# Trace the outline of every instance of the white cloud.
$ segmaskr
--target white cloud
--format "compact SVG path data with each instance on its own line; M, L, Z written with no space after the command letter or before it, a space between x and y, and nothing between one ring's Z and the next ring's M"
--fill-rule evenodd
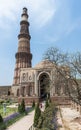
M8 22L5 21L9 21L16 22L18 18L18 13L19 15L21 10L24 6L28 7L29 11L30 11L33 22L33 24L35 24L38 28L41 22L41 26L40 27L44 26L53 16L53 15L55 12L55 0L32 0L34 1L30 0L23 0L25 1L19 0L20 1L16 0L0 0L0 21L1 19L0 25L1 23L0 27L3 27L4 29L3 25L4 27L4 23L8 25Z
M72 21L71 16L71 12L69 4L69 0L18 0L6 0L6 2L5 4L5 0L0 0L0 28L7 30L7 29L9 30L11 28L14 23L19 22L20 19L19 19L22 12L22 9L25 5L28 9L28 13L31 21L31 24L35 29L39 29L43 27L48 24L50 20L53 21L52 25L50 27L52 31L52 35L50 36L48 31L49 38L50 37L51 41L55 41L59 39L65 35L65 34L69 34L76 28L77 28L79 22L75 21Z
M54 15L56 11L56 7L55 0L49 0L51 1L47 0L34 0L35 3L32 5L31 3L32 8L31 6L32 11L31 12L31 16L33 14L32 18L33 16L33 22L35 25L36 26L39 28L45 26L43 25L47 25L45 24L49 22L49 20L51 20Z

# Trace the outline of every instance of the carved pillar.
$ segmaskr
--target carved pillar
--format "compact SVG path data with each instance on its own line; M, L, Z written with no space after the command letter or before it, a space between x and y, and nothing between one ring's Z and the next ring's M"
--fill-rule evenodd
M28 96L28 86L26 86L26 96Z
M22 97L22 85L20 88L20 97Z
M38 95L38 81L37 76L37 72L35 72L35 83L34 92L37 97Z

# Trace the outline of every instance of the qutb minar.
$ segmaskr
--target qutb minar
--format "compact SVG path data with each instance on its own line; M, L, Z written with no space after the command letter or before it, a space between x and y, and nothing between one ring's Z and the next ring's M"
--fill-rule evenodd
M60 83L59 88L58 90L57 85L56 87L54 83L55 81L55 77L57 77L59 76L54 64L48 60L47 59L42 61L39 63L34 67L32 67L32 55L30 49L30 41L31 37L29 31L29 26L28 17L27 8L23 8L23 11L21 16L20 27L20 32L18 36L18 50L15 56L16 60L15 68L14 73L13 83L11 88L12 96L18 98L19 102L23 99L24 99L26 104L30 104L34 101L36 102L47 99L46 98L48 94L49 95L51 100L60 103L68 104L69 97L65 85ZM51 85L49 84L52 83ZM51 86L52 84L52 88ZM48 90L50 91L47 91Z
M31 55L30 48L30 40L31 38L29 32L29 25L28 18L27 9L25 8L23 8L23 12L21 16L20 27L20 34L18 36L18 43L19 41L18 46L18 51L15 56L16 58L16 64L15 68L14 77L13 85L19 85L20 81L20 68L27 68L31 67L32 53Z

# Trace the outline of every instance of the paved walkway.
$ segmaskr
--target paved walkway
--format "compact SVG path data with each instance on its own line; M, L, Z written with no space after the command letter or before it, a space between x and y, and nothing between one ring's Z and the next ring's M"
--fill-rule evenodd
M12 125L8 128L5 130L19 130L17 129L22 130L29 130L29 129L33 123L34 117L34 112L36 111L34 111L30 113L29 114L18 121ZM45 103L43 101L41 111L44 111L45 107Z
M34 115L34 111L30 113L29 114L18 121L12 125L8 128L6 129L9 130L19 130L17 129L22 130L28 130L33 123Z

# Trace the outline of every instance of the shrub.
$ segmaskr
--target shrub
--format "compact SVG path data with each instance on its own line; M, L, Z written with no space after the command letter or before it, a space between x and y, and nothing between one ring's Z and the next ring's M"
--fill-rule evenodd
M22 113L26 113L25 106L24 98L21 103L21 104L18 105L18 112L22 114Z
M56 130L58 128L57 123L56 115L57 111L57 108L54 106L56 105L50 104L41 115L39 118L37 128L41 129L40 128L42 129L40 130Z
M39 103L38 102L35 109L34 122L34 126L37 127L39 118L41 115L41 111L39 107Z
M3 119L0 113L0 123L4 122L3 121Z
M6 126L4 122L3 123L3 119L0 113L0 130L2 130L6 129Z
M6 128L6 126L4 122L2 123L0 123L0 130L5 130Z
M0 104L2 104L6 101L2 100L1 99Z
M49 105L48 99L46 99L45 108L46 109Z
M35 101L33 99L32 108L36 107L35 106Z

